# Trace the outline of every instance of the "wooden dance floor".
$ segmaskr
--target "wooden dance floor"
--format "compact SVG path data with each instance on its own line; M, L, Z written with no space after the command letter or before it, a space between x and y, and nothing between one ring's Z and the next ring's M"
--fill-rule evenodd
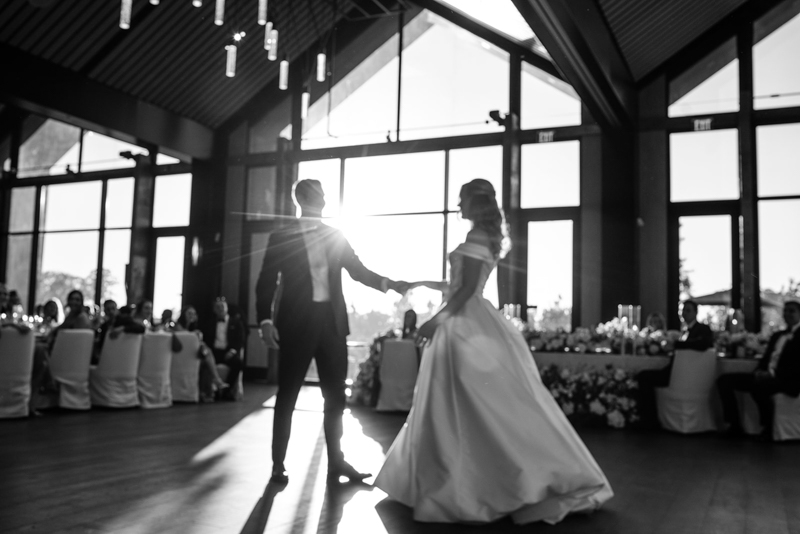
M728 440L714 436L690 436L605 429L578 429L608 477L616 494L603 510L587 516L570 516L556 526L540 524L517 527L507 521L481 526L421 524L413 521L410 509L385 499L383 492L368 485L327 485L320 390L306 386L298 403L287 465L291 482L283 489L268 485L273 387L247 383L245 402L204 405L179 405L163 410L96 410L80 413L55 412L38 419L0 421L0 532L87 533L342 533L394 534L417 533L647 533L800 533L800 444L768 444L747 440ZM403 414L381 414L358 408L345 415L345 455L359 470L378 471L384 454L405 419Z

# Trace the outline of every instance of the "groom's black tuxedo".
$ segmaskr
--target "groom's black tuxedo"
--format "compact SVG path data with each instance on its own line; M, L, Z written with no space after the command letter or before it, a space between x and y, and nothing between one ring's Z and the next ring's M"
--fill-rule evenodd
M297 397L312 357L316 360L324 400L324 425L330 466L343 462L340 441L342 434L342 416L345 405L345 383L347 368L347 354L346 337L349 332L346 306L342 292L342 268L346 269L353 279L380 291L387 280L364 266L340 231L320 223L312 230L304 230L299 222L294 222L287 227L271 234L256 289L256 309L259 323L271 318L279 334L280 353L278 375L278 391L275 405L272 452L274 465L283 465L290 433L292 414ZM306 241L319 240L327 262L329 302L313 302L313 283Z
M272 233L269 239L260 276L256 288L256 309L259 322L268 319L272 319L283 342L304 334L310 326L308 313L312 303L312 280L303 232L298 222L293 222L290 226ZM337 333L345 337L349 334L347 311L342 291L342 268L346 269L353 279L379 291L384 278L366 268L358 258L341 231L321 223L309 234L324 244L329 271L330 303L333 311ZM278 284L279 272L281 276Z

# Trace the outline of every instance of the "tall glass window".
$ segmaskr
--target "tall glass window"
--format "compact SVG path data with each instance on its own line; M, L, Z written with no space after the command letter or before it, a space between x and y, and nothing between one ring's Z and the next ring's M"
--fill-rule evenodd
M718 311L731 304L732 272L731 229L731 218L727 215L714 215L712 216L685 216L679 218L679 257L680 261L679 286L681 299L694 298L702 302L707 301L709 305L700 305L699 310L700 320L719 327L723 317L718 315Z
M448 210L458 211L458 207L460 190L463 185L476 178L482 178L488 180L494 187L498 201L502 198L502 146L489 146L485 147L451 150L449 154L448 197Z
M69 171L75 172L79 171L81 129L55 120L31 115L23 122L22 135L22 143L20 147L17 177L22 178L34 176L63 174Z
M580 141L567 141L565 142L530 144L522 146L521 161L521 199L520 204L522 208L532 208L578 206L580 202Z
M757 138L758 192L759 197L789 196L800 195L800 150L800 123L767 126L761 126L756 128Z
M185 226L189 224L191 204L192 174L187 174L156 176L155 186L153 216L153 228L179 226Z
M181 236L159 237L156 244L156 257L154 277L153 308L155 314L160 313L164 310L168 309L173 311L173 316L177 317L181 309L183 293L183 276L185 252L185 237Z
M403 71L401 75L400 139L405 140L502 131L502 127L489 119L489 112L493 110L508 112L509 55L467 31L429 12L425 11L404 28Z
M753 53L754 109L761 109L800 106L800 69L796 68L800 60L800 15L796 15L774 31L769 34L775 16L768 16L754 24L754 37L756 42ZM775 9L786 10L792 3L787 3Z
M762 307L762 319L764 324L776 328L782 325L781 309L783 301L788 298L797 300L800 295L800 249L796 245L793 237L800 225L800 198L781 200L759 200L759 266Z
M534 129L581 124L581 102L577 94L571 86L534 67L523 61L521 77L521 129Z
M669 83L669 95L671 104L668 108L668 117L674 117L739 111L739 94L738 87L739 71L735 40L731 39L714 52Z
M675 133L670 135L670 197L672 202L738 199L739 193L738 131L732 129L701 132Z
M527 305L537 307L536 320L538 328L549 330L560 328L570 331L572 322L573 290L573 223L570 219L556 221L533 221L528 223L527 294Z
M246 220L258 220L272 218L277 212L277 179L275 167L253 167L248 170L247 195L246 201L247 207Z

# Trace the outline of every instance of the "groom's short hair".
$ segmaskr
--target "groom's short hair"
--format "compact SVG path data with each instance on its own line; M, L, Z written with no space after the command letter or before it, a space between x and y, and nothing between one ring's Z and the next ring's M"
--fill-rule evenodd
M312 195L322 196L324 193L320 182L315 179L304 179L295 183L294 188L294 195L296 203L301 206L305 205Z

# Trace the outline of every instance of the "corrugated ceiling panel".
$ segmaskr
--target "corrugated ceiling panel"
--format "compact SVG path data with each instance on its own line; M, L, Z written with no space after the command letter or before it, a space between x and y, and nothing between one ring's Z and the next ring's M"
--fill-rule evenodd
M598 0L603 12L635 79L641 79L745 2L745 0Z
M263 28L256 23L257 4L252 1L228 1L224 26L214 26L214 2L206 1L200 9L192 7L190 0L168 0L155 7L142 0L133 1L131 30L119 29L120 0L38 0L45 7L36 7L28 0L0 0L0 42L58 65L86 75L102 84L211 127L217 127L278 77L278 62L269 62L263 47ZM328 31L333 21L341 18L355 6L354 0L338 0L338 12L334 14L331 0L271 0L270 15L280 30L280 57L287 53L290 62ZM237 73L234 78L225 77L226 45L232 42L232 33L242 30L248 32L238 51ZM360 0L370 13L382 11L373 0Z

